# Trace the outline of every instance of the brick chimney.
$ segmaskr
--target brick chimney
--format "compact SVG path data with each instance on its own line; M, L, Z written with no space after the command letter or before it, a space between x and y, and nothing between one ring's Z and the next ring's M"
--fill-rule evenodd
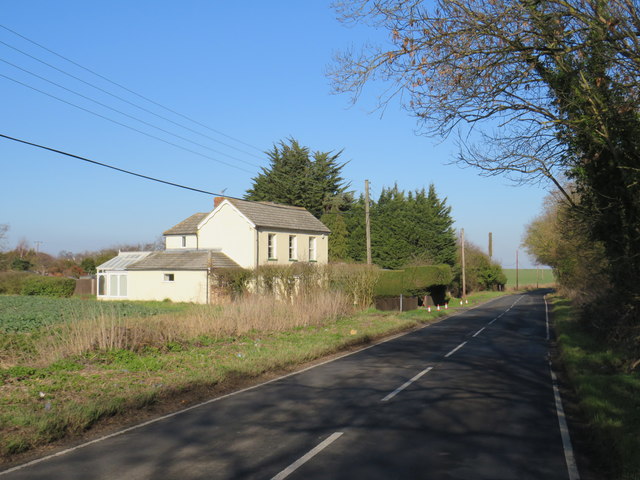
M225 197L221 196L219 196L214 198L214 209L217 208L222 201L225 200Z

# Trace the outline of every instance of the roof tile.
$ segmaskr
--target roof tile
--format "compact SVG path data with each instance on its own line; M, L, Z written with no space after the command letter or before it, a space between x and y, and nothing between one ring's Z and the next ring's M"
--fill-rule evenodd
M196 213L169 229L164 232L163 235L178 235L197 234L197 226L203 218L204 219L209 213Z
M227 200L252 222L258 227L277 228L299 231L310 231L320 233L330 233L330 230L319 220L304 208L267 202L258 202L227 198Z
M156 252L141 260L128 266L126 270L206 270L209 266L210 259L212 268L228 268L239 267L238 264L220 251L204 250L169 250Z

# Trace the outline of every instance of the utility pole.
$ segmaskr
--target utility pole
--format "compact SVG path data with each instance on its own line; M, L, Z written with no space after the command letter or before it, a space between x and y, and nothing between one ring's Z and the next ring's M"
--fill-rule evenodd
M489 259L491 262L493 250L492 239L492 232L489 232L488 237L488 251Z
M464 229L462 227L461 232L461 260L462 282L462 298L466 300L466 284L465 251Z
M516 290L520 289L519 288L519 259L518 254L519 256L519 252L517 249L516 254Z
M39 246L43 243L45 243L42 241L34 241L35 247L36 245L35 252L37 256L39 252Z
M365 213L366 235L366 242L367 260L367 264L370 265L372 264L371 246L370 225L369 204L369 181L365 179Z

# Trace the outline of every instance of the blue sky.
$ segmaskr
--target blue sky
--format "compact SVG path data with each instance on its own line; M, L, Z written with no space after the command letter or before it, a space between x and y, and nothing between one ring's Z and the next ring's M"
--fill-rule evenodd
M493 231L494 257L506 267L514 267L516 250L520 248L521 267L530 265L520 246L525 225L539 213L546 191L540 186L514 186L505 179L480 177L477 171L449 165L457 150L452 141L416 135L417 122L397 105L390 105L383 114L373 111L381 85L372 85L354 107L347 96L332 94L326 73L334 52L369 41L384 41L383 33L364 27L348 28L339 23L328 2L291 0L234 2L194 1L44 1L4 0L0 24L135 92L213 129L206 129L115 86L0 27L0 90L3 94L0 133L37 143L126 169L200 189L241 197L266 161L263 152L289 136L315 151L343 150L342 159L349 162L342 172L358 193L364 190L364 179L370 179L373 197L377 197L382 187L396 184L408 191L434 184L439 195L447 198L457 228L464 228L467 239L486 249L488 233ZM154 241L167 229L193 213L212 209L212 197L150 182L0 138L0 159L3 179L0 191L0 223L10 224L8 247L23 239L42 242L40 249L47 252L95 250L115 245ZM17 49L126 100L119 100L21 53ZM54 82L121 112L116 112L45 81ZM84 111L89 110L149 134L148 136ZM86 109L80 109L31 89L38 89ZM138 104L156 115L137 108L126 102ZM182 148L149 137L157 136ZM37 74L39 79L15 66ZM32 86L26 87L4 77Z

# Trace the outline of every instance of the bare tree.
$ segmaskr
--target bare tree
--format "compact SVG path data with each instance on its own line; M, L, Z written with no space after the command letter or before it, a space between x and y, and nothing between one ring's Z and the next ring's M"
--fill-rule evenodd
M586 70L599 42L606 42L610 62L601 81L626 90L626 97L632 102L639 97L637 80L640 67L640 44L636 33L640 23L635 0L437 0L432 3L418 0L350 0L334 3L343 23L365 23L388 32L389 43L383 46L365 45L361 50L339 53L330 72L335 92L348 92L357 100L366 84L378 79L385 81L389 88L379 96L379 106L384 107L393 97L398 97L406 109L418 118L423 133L446 136L456 133L461 147L457 161L463 165L477 167L486 175L505 175L517 182L551 181L571 201L571 195L563 190L564 176L575 162L575 151L566 137L567 131L574 132L584 118L571 118L566 109L572 95L589 96L598 82ZM596 102L591 105L596 128L603 141L610 141L607 130L596 122L602 110L610 107ZM565 75L576 75L571 85L562 85Z

